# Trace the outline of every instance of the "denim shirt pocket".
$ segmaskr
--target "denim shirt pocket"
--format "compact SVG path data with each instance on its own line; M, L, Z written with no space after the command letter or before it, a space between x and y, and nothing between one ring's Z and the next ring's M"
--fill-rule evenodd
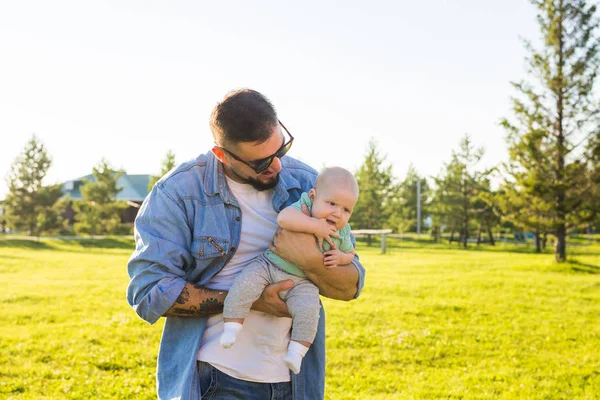
M227 258L229 247L229 240L222 238L211 236L197 236L193 238L191 246L191 253L195 260L195 266L194 271L189 271L188 276L195 275L197 276L206 272L212 275L220 270L223 266Z
M222 257L224 262L227 255L227 252L229 248L229 240L210 236L201 236L199 237L194 237L191 248L192 256L200 261L205 260L210 260L216 257Z

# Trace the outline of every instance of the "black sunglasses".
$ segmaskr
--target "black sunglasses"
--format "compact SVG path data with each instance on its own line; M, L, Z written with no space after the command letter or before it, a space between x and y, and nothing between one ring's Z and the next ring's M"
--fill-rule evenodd
M236 160L246 165L252 169L255 173L259 174L265 171L271 165L273 161L276 157L280 159L289 151L292 145L294 138L283 124L279 121L279 123L290 137L290 140L286 142L272 155L262 159L251 162L247 162L237 156L223 147L221 147L222 150Z

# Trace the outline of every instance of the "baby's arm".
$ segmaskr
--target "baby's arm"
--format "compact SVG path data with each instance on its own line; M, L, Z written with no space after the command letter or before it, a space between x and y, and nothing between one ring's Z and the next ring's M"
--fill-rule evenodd
M291 231L307 233L313 234L317 237L319 248L322 248L322 244L323 240L329 243L332 248L337 248L329 236L340 237L336 230L335 226L328 224L326 220L314 218L306 215L294 207L288 206L278 214L277 222L284 229Z

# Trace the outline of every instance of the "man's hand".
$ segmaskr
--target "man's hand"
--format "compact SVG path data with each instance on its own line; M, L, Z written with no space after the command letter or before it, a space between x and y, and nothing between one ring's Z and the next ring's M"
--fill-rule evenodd
M279 317L291 317L286 304L279 296L279 292L290 289L293 285L293 281L289 280L284 280L267 286L258 300L253 303L252 309L256 311L263 312Z

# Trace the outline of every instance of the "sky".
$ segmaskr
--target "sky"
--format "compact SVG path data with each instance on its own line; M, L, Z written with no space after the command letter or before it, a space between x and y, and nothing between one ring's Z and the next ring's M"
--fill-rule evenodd
M481 167L495 165L506 160L505 131L498 125L501 118L511 116L511 96L516 94L510 83L526 78L525 51L521 38L539 39L534 7L526 0L334 1L129 1L0 0L0 200L8 191L5 179L14 161L34 133L44 145L53 160L45 184L59 183L86 175L102 160L130 174L158 174L169 149L180 163L206 152L214 145L208 123L211 110L228 91L244 87L256 89L272 100L280 119L296 138L289 154L317 168L336 165L355 171L363 162L371 139L398 179L403 179L411 163L423 177L436 176L464 135L469 133L475 145L486 148Z

